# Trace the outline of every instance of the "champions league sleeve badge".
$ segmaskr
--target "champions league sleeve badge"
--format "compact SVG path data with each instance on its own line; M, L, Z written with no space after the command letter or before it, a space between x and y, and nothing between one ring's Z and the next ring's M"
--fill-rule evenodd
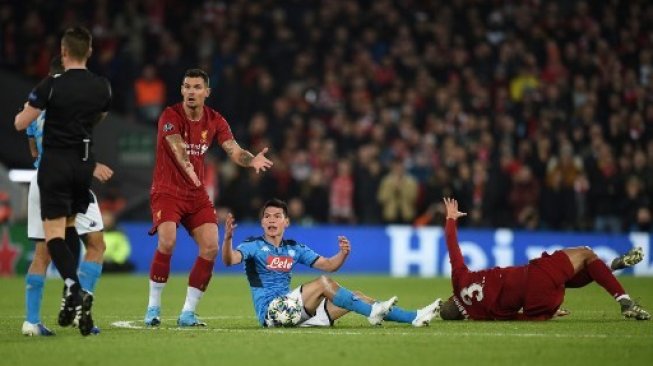
M172 123L168 122L163 126L163 131L166 132L172 131L174 129L174 125Z

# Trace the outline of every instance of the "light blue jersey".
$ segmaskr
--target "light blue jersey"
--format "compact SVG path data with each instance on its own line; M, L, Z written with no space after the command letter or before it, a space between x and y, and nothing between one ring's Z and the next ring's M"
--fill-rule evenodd
M245 270L250 286L256 314L260 323L264 324L265 315L268 305L274 298L285 295L290 292L290 286L293 267L297 262L311 267L320 256L310 248L293 240L283 240L278 248L261 237L252 237L241 243L236 249L242 254Z
M45 111L42 111L38 117L27 127L26 132L27 136L35 139L38 154L37 158L34 163L34 168L38 169L40 162L42 154L42 147L43 133L45 118Z

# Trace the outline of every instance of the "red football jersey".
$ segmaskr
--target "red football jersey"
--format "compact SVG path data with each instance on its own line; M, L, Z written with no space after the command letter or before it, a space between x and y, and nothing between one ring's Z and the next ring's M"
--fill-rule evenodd
M204 105L202 117L199 121L192 121L187 118L183 109L182 102L166 108L162 113L158 122L158 130L156 159L151 190L151 194L162 193L181 198L191 198L198 194L207 194L204 186L196 187L180 168L172 151L164 137L170 135L179 134L186 143L186 148L189 158L200 181L204 182L204 155L215 138L220 145L226 141L233 139L233 135L227 122L221 114Z
M516 266L503 268L497 267L479 271L470 271L465 264L457 239L455 219L447 219L445 233L452 269L453 298L465 317L474 320L503 320L514 319L523 305L526 285L526 266Z

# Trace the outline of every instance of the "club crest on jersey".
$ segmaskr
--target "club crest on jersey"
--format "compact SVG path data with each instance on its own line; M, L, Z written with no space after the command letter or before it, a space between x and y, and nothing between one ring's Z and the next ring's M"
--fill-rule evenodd
M206 142L208 135L208 130L203 130L201 133L201 143L206 143Z
M289 256L268 256L266 261L267 263L267 269L279 272L288 272L292 269L293 263L293 258Z
M168 122L163 126L163 131L166 132L172 131L174 129L174 125L172 123Z

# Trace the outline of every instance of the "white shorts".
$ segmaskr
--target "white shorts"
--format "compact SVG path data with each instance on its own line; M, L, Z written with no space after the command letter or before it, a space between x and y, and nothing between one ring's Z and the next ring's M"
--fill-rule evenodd
M41 215L40 199L40 195L36 173L30 183L28 195L28 226L27 230L29 239L37 241L44 240L45 238ZM89 205L86 214L77 214L75 226L79 236L92 232L102 231L104 227L97 199L94 193L90 191L93 197L92 201Z
M316 310L316 314L313 316L309 315L306 311L303 304L303 300L301 294L301 285L284 296L297 300L301 306L302 310L301 319L297 326L302 327L330 327L333 323L330 318L326 309L326 298L322 300Z

